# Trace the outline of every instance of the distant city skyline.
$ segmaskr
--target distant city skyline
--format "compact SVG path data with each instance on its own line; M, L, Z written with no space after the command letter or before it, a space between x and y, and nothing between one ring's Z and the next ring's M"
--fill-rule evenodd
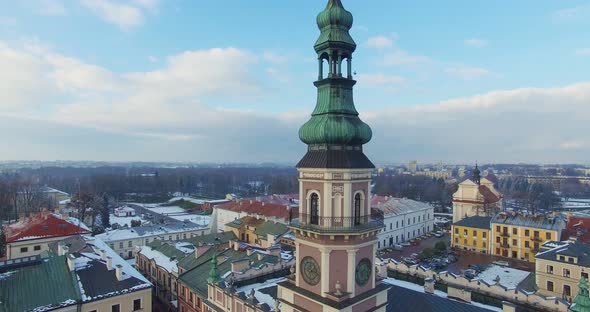
M320 34L314 25L315 15L325 5L322 1L306 0L291 2L251 0L165 2L156 0L104 1L39 0L4 3L0 17L0 117L0 160L77 160L242 163L295 163L305 151L305 145L297 140L297 132L315 105L316 56L309 44ZM586 30L590 24L590 5L583 1L522 1L502 5L469 1L413 3L383 0L361 1L344 0L345 6L356 14L353 34L358 46L354 64L356 74L355 105L372 129L375 137L366 147L367 155L377 163L437 162L454 163L586 163L590 145L587 134L590 129L590 38Z

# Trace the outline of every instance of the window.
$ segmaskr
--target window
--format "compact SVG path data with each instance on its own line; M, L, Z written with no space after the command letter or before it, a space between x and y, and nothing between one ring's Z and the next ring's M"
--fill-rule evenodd
M547 232L546 234L546 238L547 240L551 240L551 233Z
M172 240L172 236L171 235L167 238L170 240Z
M552 281L547 281L547 290L549 291L553 291L554 289L554 285Z
M547 265L547 273L549 274L553 274L553 266L551 265Z
M355 211L354 220L354 225L360 225L361 223L361 197L360 193L358 193L355 195L354 202L354 207Z
M191 292L189 292L189 302L191 302L192 304L193 300L193 293Z
M309 202L310 210L310 224L313 224L318 225L319 223L319 206L318 208L319 197L317 193L312 193L310 197L310 204Z
M568 277L569 279L570 275L570 270L565 268L563 270L563 275L564 277Z
M539 237L539 231L534 231L534 237Z
M141 303L141 299L135 299L133 302L133 311L137 311L142 309Z
M35 246L34 245L34 250L37 251L41 250L41 246L39 245Z
M393 225L394 224L390 223L390 230L392 230Z
M119 244L119 248L122 249L123 247L123 242L120 242Z
M404 220L403 219L401 225L403 228L404 224Z
M396 228L399 228L399 221L396 221Z
M468 234L468 232L465 228L463 235L464 233L464 236L467 236Z
M420 222L420 216L418 216L418 222Z
M487 237L487 233L486 232L482 232L482 237L485 239Z
M22 253L28 252L28 247L21 247L20 250L21 254Z
M513 238L512 243L515 247L517 245L517 241L518 240L514 239Z
M180 238L179 234L176 234L176 240L179 240Z
M186 233L183 233L183 239L186 239Z
M413 222L415 225L416 221L416 217L413 217Z
M530 230L526 229L525 232L525 236L530 236Z
M457 228L455 228L455 234L459 234L459 229Z
M473 240L473 245L471 246L476 246L477 244L476 240Z
M584 279L588 280L588 273L584 272L581 272L581 277L586 278Z
M132 241L129 241L128 243L128 247L132 247Z
M561 261L565 261L565 256L559 256L559 260Z
M513 228L513 231L512 231L515 236L517 233L517 228Z
M111 312L120 312L120 305L118 304L114 305L112 305Z
M571 287L568 285L564 285L563 288L563 295L566 296L571 296Z
M410 225L411 223L410 222L410 218L407 219L407 224Z
M497 226L496 229L497 233L498 232L502 231L500 230L500 226Z
M500 243L500 237L496 237L496 242L499 243Z
M473 230L473 236L476 237L477 235L477 231L475 230Z
M114 243L112 243L108 245L111 247L109 248L114 249L115 248L114 245Z
M574 263L574 258L570 257L568 257L568 262L570 263Z
M457 245L458 241L458 238L455 238L455 242Z
M146 246L149 242L149 239L145 239L145 244Z
M483 242L483 246L482 244L483 248L486 248L486 242Z

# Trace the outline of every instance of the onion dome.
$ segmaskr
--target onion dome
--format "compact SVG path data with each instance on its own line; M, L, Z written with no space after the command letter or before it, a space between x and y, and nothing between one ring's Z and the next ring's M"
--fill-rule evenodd
M313 115L311 119L302 126L299 131L299 136L301 141L309 145L316 144L345 145L362 145L367 143L371 140L372 134L372 129L355 115L329 114L322 114L320 115Z
M317 19L317 24L321 32L320 36L315 45L316 52L326 48L326 44L330 42L340 42L355 47L356 45L349 32L353 24L353 16L349 11L345 10L340 0L330 0L327 5L324 11L318 14Z

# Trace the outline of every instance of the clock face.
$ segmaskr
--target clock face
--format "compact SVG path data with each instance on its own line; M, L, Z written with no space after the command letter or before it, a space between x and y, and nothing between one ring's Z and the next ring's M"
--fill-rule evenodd
M357 264L356 269L355 278L357 285L362 286L366 285L370 278L371 274L372 267L371 262L368 258L364 258Z
M319 283L321 275L320 268L317 262L314 258L308 256L302 259L300 266L301 266L300 270L303 278L307 283L311 285L315 285Z

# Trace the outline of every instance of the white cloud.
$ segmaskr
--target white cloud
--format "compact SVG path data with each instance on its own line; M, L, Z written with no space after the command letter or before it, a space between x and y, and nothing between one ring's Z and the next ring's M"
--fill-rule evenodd
M465 39L464 41L464 45L471 47L479 48L483 48L488 46L489 44L490 43L486 40L478 38L472 38L468 39Z
M268 92L256 78L268 74L260 63L261 57L236 48L189 51L163 59L155 70L144 72L120 73L36 46L25 49L0 44L0 115L0 143L4 147L0 159L67 159L261 162L262 161L295 162L305 153L305 146L297 139L297 130L309 117L312 109L266 113L247 107L227 108L209 105L211 98L217 98L221 104L233 99L248 101ZM378 163L408 160L484 161L585 162L590 151L590 145L586 136L590 129L590 82L556 88L526 88L491 92L474 96L447 100L430 105L401 107L398 99L384 99L382 108L366 110L362 104L356 105L362 117L374 130L374 139L366 147L367 154ZM359 82L390 87L403 86L403 78L384 74L359 75ZM356 97L357 103L363 103L364 99Z
M492 75L492 72L484 68L475 67L461 66L454 67L450 67L445 70L449 75L465 80L473 80L487 76Z
M128 30L142 24L144 20L144 10L156 10L159 1L141 0L135 0L127 4L111 0L81 0L82 5L89 9L106 22L113 24L124 30Z
M68 14L68 12L64 3L62 0L39 0L34 2L36 12L42 15L59 16Z
M588 18L590 15L590 5L586 4L585 5L581 5L573 7L561 9L557 11L553 14L553 19L558 22L573 22Z
M394 41L392 38L385 36L374 36L376 37L371 37L367 40L366 45L372 48L380 49L389 48L393 47Z
M158 58L155 56L150 55L149 57L148 55L148 60L150 63L154 63L158 62Z
M580 49L576 49L575 54L581 56L590 56L590 48L578 48Z
M390 88L398 88L406 83L406 79L400 76L392 75L387 75L380 73L376 74L362 74L358 76L358 81L361 83L365 83L372 86Z
M411 54L406 51L402 50L395 50L397 51L390 52L383 55L377 62L379 65L392 66L408 66L423 65L428 64L434 61L425 56Z
M263 59L269 62L277 64L282 64L287 63L289 59L288 56L276 53L274 52L266 51L264 52L263 53Z

